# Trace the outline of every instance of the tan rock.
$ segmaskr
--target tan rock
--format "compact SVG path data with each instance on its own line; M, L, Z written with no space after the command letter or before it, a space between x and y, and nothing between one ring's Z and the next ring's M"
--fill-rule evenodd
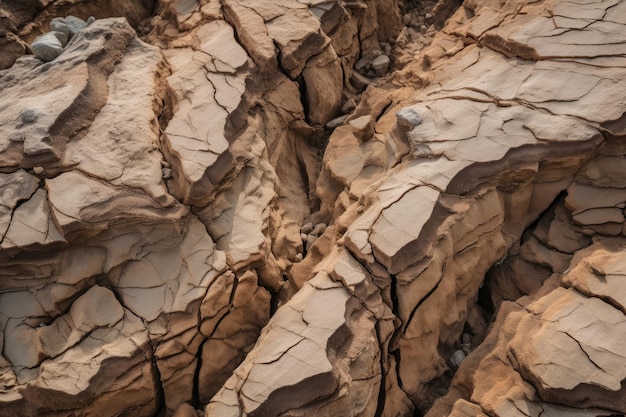
M215 237L218 249L225 251L227 255L229 265L237 270L262 259L266 251L264 230L268 227L269 213L268 207L276 195L274 188L276 180L275 172L268 161L266 146L260 138L256 135L250 139L249 161L225 192L219 194L211 205L199 212L199 217L205 224L210 234Z
M624 413L622 238L605 238L624 234L625 182L623 173L625 93L623 7L619 1L588 3L479 0L464 2L429 48L406 61L392 57L404 69L374 87L352 70L370 65L373 57L389 55L400 24L397 2L374 0L343 2L312 0L273 2L165 0L141 32L164 52L140 42L124 20L99 20L80 32L54 61L46 64L25 56L0 76L4 107L0 103L0 406L7 415L147 415L198 414L192 408L205 408L207 415L408 416L425 412L450 383L452 357L459 367L448 394L431 408L429 415L489 416L606 415ZM12 61L23 37L34 37L59 10L59 2L25 4L20 10L0 6L0 20L11 23L0 63ZM488 297L501 306L491 333L480 346L488 324L479 304L488 309ZM442 1L421 23L440 23L452 2ZM360 101L345 120L328 123L352 96ZM80 13L113 7L70 1L65 6ZM394 46L403 59L418 49L407 48L410 27ZM137 22L141 6L112 3ZM425 26L415 45L431 36ZM322 126L335 128L329 139Z
M163 82L166 70L164 61L158 49L137 40L128 42L123 60L117 64L108 79L105 88L109 90L106 102L91 122L89 127L80 140L70 141L66 148L63 160L64 164L77 167L89 175L106 180L115 185L122 185L143 190L163 205L174 203L162 181L161 164L162 156L158 149L159 141L158 118L161 112L165 93Z
M175 195L185 203L204 206L211 198L220 181L235 169L228 157L229 133L226 124L227 120L238 108L245 90L246 74L241 72L247 61L247 55L235 39L232 27L223 21L212 21L199 28L196 35L200 42L196 50L170 50L167 57L173 62L174 72L167 80L174 90L175 98L174 113L165 130L165 155L174 170ZM216 163L222 154L225 162ZM204 114L212 114L211 118L206 118Z
M47 194L44 190L38 189L30 199L14 211L12 219L1 246L2 249L9 250L19 248L26 248L34 246L43 246L66 241L51 217L50 211L47 199Z
M451 391L461 398L470 398L484 410L498 416L511 415L511 405L533 416L546 412L556 415L598 415L603 412L599 408L606 408L620 412L624 407L617 398L621 398L623 373L622 348L619 342L623 316L619 302L607 295L603 272L594 269L601 264L609 266L606 272L620 273L620 256L624 243L622 239L607 239L577 253L562 280L565 287L558 286L558 280L552 279L533 297L521 299L522 306L504 303L487 342L470 356L459 372ZM430 412L453 403L455 408L462 407L464 401L447 395ZM493 376L496 372L502 384L489 386L484 378L488 373ZM612 329L608 334L601 329L609 325ZM469 391L459 390L462 383ZM569 285L574 285L584 293L579 292ZM617 280L610 285L617 285Z
M3 238L11 223L12 214L18 203L25 200L29 199L37 189L38 183L38 179L30 175L23 170L19 170L11 174L0 174L0 195L2 196L0 202L0 238Z
M332 413L333 408L321 409L316 403L320 397L329 397L326 401L354 416L361 412L374 413L378 389L376 381L380 372L378 347L372 344L376 338L370 313L351 302L351 296L341 284L333 282L326 273L320 273L303 287L287 304L277 311L263 331L255 347L207 407L206 414L235 415L242 412L268 412L272 414L300 409L304 412ZM367 279L354 260L352 266L347 263L337 264L338 269L335 277L349 284L354 292ZM346 351L330 356L328 349L336 343L346 343ZM341 328L346 325L351 329L371 329L367 332L348 330L347 334L353 334L354 338L349 343ZM284 391L298 394L285 396ZM350 268L358 268L351 273ZM320 382L310 386L313 381Z

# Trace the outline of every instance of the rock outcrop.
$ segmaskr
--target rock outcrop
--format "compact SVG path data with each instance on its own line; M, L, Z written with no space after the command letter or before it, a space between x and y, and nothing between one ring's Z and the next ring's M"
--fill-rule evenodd
M7 23L0 53L0 205L0 415L29 416L337 416L598 416L626 414L625 307L622 291L626 196L626 1L595 2L495 0L443 1L421 5L375 0L346 1L184 0L97 2L75 0L0 4L0 21ZM48 60L25 54L36 36L48 31L61 45ZM66 14L99 18L61 42Z

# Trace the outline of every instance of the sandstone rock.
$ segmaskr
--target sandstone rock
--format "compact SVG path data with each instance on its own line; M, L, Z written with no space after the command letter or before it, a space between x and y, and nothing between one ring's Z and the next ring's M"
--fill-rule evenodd
M12 64L24 45L49 26L64 36L72 33L68 18L49 21L63 10L81 16L125 13L142 34L142 42L124 19L100 19L75 32L65 49L51 64L26 55L0 74L0 361L0 415L197 415L200 407L209 415L485 416L608 415L624 413L624 300L622 288L626 198L625 153L624 6L619 2L574 3L561 0L468 1L451 16L430 47L420 50L458 2L426 2L420 11L405 10L409 27L398 38L400 17L396 1L212 1L164 0L151 20L137 25L153 2L60 2L52 0L0 6L0 18L9 35L0 44L0 65ZM385 78L392 60L404 69ZM354 70L355 66L378 81L378 87ZM499 312L486 338L491 312ZM356 100L343 110L342 100Z
M206 414L239 415L243 412L267 412L273 414L299 409L306 413L314 412L320 408L316 404L322 396L351 415L373 412L380 379L379 356L375 342L377 336L373 326L372 313L351 302L360 289L367 287L367 275L340 260L350 258L338 258L333 274L340 282L334 282L326 273L320 273L313 279L274 315L245 361L207 407ZM343 352L337 351L337 355L328 355L336 343L340 345L346 344ZM358 382L365 378L374 380L363 384ZM357 333L351 333L356 326L362 330ZM345 338L351 334L356 337L350 340ZM299 395L285 395L285 391ZM348 326L346 331L340 331L344 326Z
M1 247L6 250L18 248L28 248L34 245L48 245L57 242L65 242L64 238L51 216L50 210L47 198L47 193L43 190L39 189L32 195L28 201L18 207L13 213L10 225L4 237Z
M0 201L0 237L3 238L11 223L12 214L19 202L27 200L34 194L37 189L39 181L38 179L30 175L23 170L19 170L10 174L0 174L0 187L2 198Z
M512 410L527 410L527 415L538 415L543 412L564 414L599 415L610 411L624 413L624 405L619 401L623 376L622 357L624 353L619 342L623 319L623 311L619 301L602 296L604 273L619 273L624 242L620 239L607 239L578 252L562 281L565 287L554 286L559 283L546 283L545 290L533 297L522 300L522 306L508 305L502 309L489 337L492 341L472 354L461 367L449 395L440 401L429 414L440 413L452 404L463 404L463 398L471 394L472 401L486 412L496 415L511 415ZM498 387L485 385L485 374L498 375L505 384ZM608 270L599 274L594 265L608 263ZM612 331L598 338L598 331L605 326L611 326ZM581 283L585 289L583 294L575 290L572 283ZM592 288L602 291L596 294ZM466 387L460 389L459 382Z
M350 120L349 124L355 136L361 141L367 141L373 136L374 132L374 125L371 116L362 116L355 119Z
M223 21L216 21L205 24L198 31L200 42L196 49L173 50L168 58L173 63L174 72L169 78L169 82L175 92L175 100L179 102L165 131L165 147L166 157L174 169L174 179L176 186L176 196L186 203L203 206L212 196L220 181L234 170L232 162L228 160L228 133L225 125L228 119L239 107L245 88L247 54L235 40L232 28ZM208 113L214 116L207 119L204 115Z

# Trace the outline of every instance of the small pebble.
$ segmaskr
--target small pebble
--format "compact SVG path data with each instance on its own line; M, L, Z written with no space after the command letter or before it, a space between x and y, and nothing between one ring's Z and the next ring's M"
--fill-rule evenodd
M390 65L390 60L388 56L386 55L379 55L373 60L371 65L373 70L377 76L381 76L385 74L388 70Z
M302 261L303 257L302 253L297 253L294 260L296 261L294 262L300 262Z
M461 350L455 350L450 359L451 364L454 369L458 369L458 368L466 357L464 352Z
M40 166L37 166L33 168L33 172L38 175L43 173L44 172L44 168Z
M301 232L305 234L308 234L312 232L313 230L313 226L312 222L306 222L301 228Z
M314 244L317 241L318 237L313 235L309 235L307 236L306 245L306 249L308 250L312 249L311 248Z
M343 115L341 116L336 118L328 122L325 127L331 130L336 128L337 127L342 125L348 117L348 115Z
M171 169L169 168L164 167L163 169L162 167L162 175L164 179L168 179L172 177Z
M360 72L364 71L369 69L372 63L372 61L371 57L363 57L357 61L355 65L355 69Z
M364 89L372 83L369 79L355 71L351 76L350 78L350 82L356 89L360 91Z
M324 233L325 229L326 231L327 225L324 223L318 223L314 228L310 234L315 236L319 236Z
M33 123L37 121L37 116L34 110L28 109L24 110L21 114L21 121L26 124L31 123Z
M423 121L423 118L413 108L407 107L398 111L396 114L399 123L404 129L408 130L412 130L416 126L420 125Z
M63 46L61 42L54 33L56 32L49 32L35 38L35 39L31 45L31 49L36 56L45 62L48 62L53 60L63 52Z
M64 20L68 28L70 33L70 37L71 37L77 33L82 29L87 26L87 22L80 18L75 16L69 16L65 17Z
M65 47L68 41L68 37L65 33L57 31L52 31L48 33L50 33L54 35L61 43L62 46Z

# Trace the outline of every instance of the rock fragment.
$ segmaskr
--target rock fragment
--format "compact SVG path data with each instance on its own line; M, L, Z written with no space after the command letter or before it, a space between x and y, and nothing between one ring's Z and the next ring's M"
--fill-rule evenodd
M377 76L382 76L388 72L390 64L390 58L386 55L380 55L375 58L371 61L371 66L373 70Z
M62 32L48 32L36 38L31 45L31 48L36 56L45 62L48 62L53 60L63 52L64 43L59 40L60 35L56 34L62 34Z

